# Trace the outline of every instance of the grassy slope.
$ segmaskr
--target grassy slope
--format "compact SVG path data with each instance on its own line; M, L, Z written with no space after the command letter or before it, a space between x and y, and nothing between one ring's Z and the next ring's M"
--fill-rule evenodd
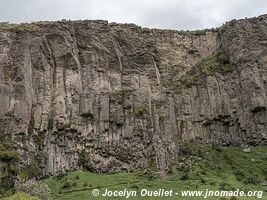
M104 175L96 174L84 171L80 171L72 172L63 177L51 177L45 180L51 189L54 199L63 200L108 199L126 199L124 198L114 198L93 197L91 193L92 189L99 188L102 192L106 188L113 190L123 189L138 190L145 188L154 190L163 188L172 189L177 192L183 190L217 190L220 188L223 190L230 190L241 189L245 191L254 190L267 190L266 186L259 184L267 180L267 147L253 147L250 153L246 153L238 148L217 148L206 146L190 144L182 147L184 154L180 156L184 161L197 163L191 166L178 164L182 162L178 160L172 163L177 168L177 172L171 173L167 173L166 177L162 180L155 174L151 172L149 173L138 172L132 173L122 173L110 175ZM144 198L137 196L129 199L162 199L162 197ZM175 196L173 197L166 197L163 199L181 199L181 197ZM241 200L252 200L258 198L245 198L237 197ZM186 200L201 199L197 198L187 197ZM265 191L262 199L267 199L267 195ZM215 200L221 198L211 197L209 199ZM70 188L66 186L71 185Z
M39 198L31 196L27 194L23 193L17 193L9 197L3 198L3 200L40 200Z

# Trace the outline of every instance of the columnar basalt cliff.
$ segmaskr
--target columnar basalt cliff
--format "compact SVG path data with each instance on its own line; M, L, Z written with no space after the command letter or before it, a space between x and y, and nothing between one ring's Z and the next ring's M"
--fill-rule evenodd
M117 24L104 21L76 21L42 22L29 24L13 25L2 23L0 29L0 133L2 138L15 141L24 166L30 165L38 159L38 164L41 168L43 176L56 174L85 167L95 171L108 173L120 171L127 171L148 166L152 166L163 169L178 156L179 142L195 140L205 143L218 143L224 145L252 144L264 146L267 142L266 112L267 78L267 15L261 17L228 22L219 29L199 31L179 31L142 28L132 24Z

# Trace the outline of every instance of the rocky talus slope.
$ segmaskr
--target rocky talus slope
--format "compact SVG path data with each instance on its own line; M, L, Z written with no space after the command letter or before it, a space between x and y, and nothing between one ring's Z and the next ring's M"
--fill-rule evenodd
M165 168L178 154L180 142L195 140L204 143L216 143L224 145L255 144L255 145L267 145L267 118L266 114L267 98L267 14L260 17L229 22L217 29L198 31L179 31L142 28L132 24L119 24L102 21L74 21L44 22L16 25L1 23L0 28L0 131L2 140L13 141L21 157L21 165L26 166L37 165L45 176L86 167L94 171L110 173L120 171L126 171L148 166L153 166L160 170Z

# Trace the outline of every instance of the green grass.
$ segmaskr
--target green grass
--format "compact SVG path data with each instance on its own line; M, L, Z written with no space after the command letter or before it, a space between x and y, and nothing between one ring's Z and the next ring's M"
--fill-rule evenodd
M39 198L31 196L27 194L23 193L17 193L9 197L3 198L3 200L40 200Z
M1 24L0 22L0 30L3 31L12 31L17 32L34 31L38 31L40 28L37 23L31 22L33 23L28 23L14 24L6 22L2 22Z
M99 189L102 194L107 187L110 190L123 190L123 189L139 191L144 188L151 190L165 189L177 192L184 190L199 190L205 191L206 189L213 190L233 190L238 189L246 191L253 190L262 191L267 190L266 186L259 184L267 180L267 147L253 147L251 153L245 153L239 148L221 148L204 145L186 144L181 146L181 152L180 159L176 160L171 163L169 168L176 167L177 172L167 172L165 179L160 179L159 174L150 170L127 173L121 173L110 175L97 174L85 171L79 171L71 172L64 176L56 177L51 177L42 181L47 183L51 190L53 199L64 200L78 200L93 199L97 200L108 199L125 199L125 197L111 197L107 198L101 197L92 197L92 189ZM138 196L129 199L162 199L162 197L147 198ZM177 199L183 198L179 196L164 197L164 199ZM256 198L238 197L237 200L252 200ZM185 200L201 199L202 198L184 197ZM181 160L188 163L196 163L191 165L182 164ZM206 198L212 200L220 199L219 197ZM266 192L265 192L262 199L267 199ZM252 180L256 179L258 181L246 181L251 179ZM237 173L239 169L241 172ZM225 198L230 200L231 198Z
M142 118L146 116L148 114L149 114L148 108L144 106L140 106L140 107L135 108L134 113L133 113L136 118Z
M235 68L230 64L229 59L225 52L220 51L218 52L217 52L211 56L203 60L199 65L200 69L201 67L202 72L209 76L210 75L214 75L216 71L217 72L224 74L226 73L233 72Z
M17 152L14 144L12 140L8 140L7 138L3 137L1 138L0 139L0 199L2 196L6 196L13 192L13 184L16 176L19 170L18 164L20 160L20 158Z
M217 51L219 52L216 52L212 55L204 59L196 65L192 67L193 68L189 71L183 76L181 78L179 81L184 85L188 87L192 86L193 85L198 85L202 83L206 76L212 76L216 73L226 74L229 73L233 72L236 68L234 66L230 64L229 57L226 53L222 51Z

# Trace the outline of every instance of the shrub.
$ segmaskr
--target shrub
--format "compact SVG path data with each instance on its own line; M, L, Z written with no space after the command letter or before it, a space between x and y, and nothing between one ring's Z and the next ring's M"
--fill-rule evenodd
M132 184L131 187L133 189L138 190L140 188L138 184Z
M266 181L267 181L267 169L264 169L263 171L263 175Z
M136 118L141 118L146 117L144 116L150 112L148 111L147 107L141 106L139 107L137 107L134 111L134 113L133 113Z
M207 76L211 76L218 72L219 73L224 74L233 72L236 68L232 65L230 63L228 55L223 51L219 51L217 52L216 52L212 55L204 59L199 63L197 65L193 66L191 70L188 71L185 75L180 78L180 83L187 87L192 87L190 86L201 84L205 78Z
M88 183L86 182L84 182L83 186L86 187L88 186Z
M15 188L15 189L17 192L21 192L26 193L30 195L35 196L43 200L48 200L50 197L50 190L48 186L44 183L35 181L28 181L24 183L16 183Z
M0 151L0 160L4 162L14 162L19 160L19 158L18 153L14 150L3 150L5 151Z
M12 195L13 191L13 186L14 184L13 177L9 175L4 175L6 176L1 177L0 182L0 198L2 195L7 196L10 191Z
M234 196L229 199L231 200L237 200L239 199L235 196Z
M202 177L200 177L200 179L201 183L205 184L206 182L206 180Z
M58 175L53 178L55 178L60 181L61 180L64 178L65 175L61 170Z
M235 168L234 173L238 181L241 181L246 184L254 184L256 185L260 183L261 181L258 175L254 174L249 174L244 172L244 171L240 169L236 169Z
M236 169L235 171L234 169L234 174L236 177L238 181L242 181L245 177L245 175L244 171L243 171L240 169Z
M188 180L189 178L190 167L186 165L183 165L181 172L182 173L180 179L181 180Z
M250 175L246 177L245 178L243 181L245 184L252 184L256 185L260 183L261 182L260 178L256 175L252 175L254 174Z
M77 183L75 182L73 182L72 187L77 187Z
M185 172L181 175L180 180L188 180L189 178L189 172Z
M40 200L39 198L32 196L29 195L25 193L20 192L18 193L17 193L9 197L3 198L3 200Z
M225 182L221 182L219 185L219 190L224 191L232 191L236 189L234 188L230 185L230 184Z
M83 149L79 155L78 164L78 165L86 169L89 169L90 165L90 160L89 153L88 153L84 150Z
M29 180L30 179L35 178L41 175L41 173L42 173L40 168L38 164L39 163L32 163L32 164L27 166L23 169L21 171L20 176L19 174L20 178Z
M7 22L4 22L0 23L0 30L5 31L23 32L28 31L36 31L40 29L40 28L37 23L27 23L15 24L11 24Z
M217 52L211 56L203 60L199 65L200 68L202 72L208 76L210 75L214 75L216 71L217 72L222 73L222 74L227 73L234 71L235 68L231 65L230 66L229 58L226 53L222 51L219 51Z
M203 157L204 155L205 149L203 149L200 145L192 143L180 143L180 154L183 156L190 156Z
M0 176L1 174L0 181L0 196L3 195L8 195L9 192L13 192L13 188L15 179L15 177L18 173L19 170L18 163L20 159L19 155L16 150L15 145L15 143L11 140L1 136L0 141Z
M191 87L190 86L198 83L198 78L197 74L193 73L192 74L190 73L187 74L181 77L179 81L184 85L187 87Z
M213 149L218 152L222 152L223 150L221 146L213 144L212 146L212 150Z
M70 180L66 180L63 184L62 188L71 188L73 184L72 183Z
M150 169L146 169L143 174L143 177L147 178L149 180L154 180L158 178L158 177L154 171Z

